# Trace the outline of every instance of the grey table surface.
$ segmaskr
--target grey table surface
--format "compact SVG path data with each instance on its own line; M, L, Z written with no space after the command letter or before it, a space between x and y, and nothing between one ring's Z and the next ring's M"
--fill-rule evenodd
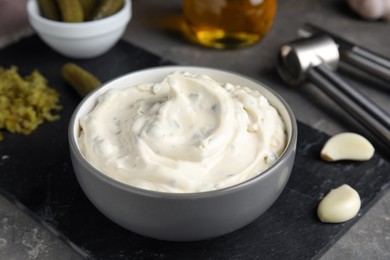
M188 42L182 36L175 25L181 16L181 0L164 1L158 0L133 0L133 16L124 36L125 40L182 65L192 65L214 67L237 72L263 81L277 91L291 106L298 120L306 123L331 135L343 131L361 131L347 114L320 92L311 84L302 85L299 90L288 87L280 81L267 77L270 73L274 73L277 50L280 45L295 38L297 29L306 22L311 22L324 27L350 40L390 58L390 24L382 21L364 21L350 11L343 0L302 0L290 1L284 0L278 1L277 15L272 28L268 35L259 43L252 47L235 50L217 50L205 48ZM70 246L66 244L52 232L37 222L17 206L0 196L0 259L81 259L80 255ZM361 219L324 254L320 259L390 259L390 192L386 192ZM389 98L389 89L376 88L355 82L357 87L369 96L387 111L390 111Z

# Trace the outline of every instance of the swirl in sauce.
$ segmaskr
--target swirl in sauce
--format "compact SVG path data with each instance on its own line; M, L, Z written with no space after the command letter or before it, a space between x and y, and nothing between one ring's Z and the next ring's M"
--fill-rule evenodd
M259 174L271 165L282 153L286 145L285 126L277 111L258 91L228 83L221 84L205 75L192 74L187 72L176 72L169 75L160 83L137 85L120 90L110 89L99 97L96 105L92 111L80 119L81 133L79 139L80 149L90 163L105 174L112 178L129 185L155 191L181 193L200 192L224 188L240 183Z

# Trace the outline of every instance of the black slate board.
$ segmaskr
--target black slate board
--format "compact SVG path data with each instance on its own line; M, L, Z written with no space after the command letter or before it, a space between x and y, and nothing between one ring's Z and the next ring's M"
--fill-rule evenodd
M7 67L17 65L23 75L29 73L35 68L39 69L48 79L51 86L57 88L61 94L61 103L64 107L60 121L42 124L31 136L22 136L5 133L5 140L0 143L0 192L56 232L61 237L84 255L98 259L227 259L301 259L318 258L324 252L362 216L381 195L390 183L390 163L377 154L370 161L361 163L351 162L327 163L320 160L318 154L328 136L298 121L299 135L296 163L287 187L272 207L254 222L240 230L222 237L205 241L180 243L160 241L144 237L125 230L104 217L86 198L77 182L70 162L67 137L68 122L75 107L81 99L61 78L60 69L65 62L75 62L96 74L103 82L122 74L147 67L172 64L170 62L123 41L119 42L110 52L98 58L87 60L72 60L59 55L50 50L35 35L24 39L0 51L0 66ZM316 217L316 208L321 197L331 189L347 182L358 191L362 200L362 207L358 216L351 221L341 224L321 224Z

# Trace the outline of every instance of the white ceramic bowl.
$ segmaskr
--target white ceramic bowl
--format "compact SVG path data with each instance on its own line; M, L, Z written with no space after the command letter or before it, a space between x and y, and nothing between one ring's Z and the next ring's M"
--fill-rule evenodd
M297 139L297 126L294 115L286 102L264 84L238 74L210 68L175 66L167 66L148 69L135 72L122 76L107 83L99 89L84 98L74 112L69 127L69 139L72 164L78 180L83 190L92 203L104 214L112 220L127 229L140 234L158 239L180 241L187 241L211 238L232 232L248 224L257 218L271 206L283 190L289 178L294 162ZM80 130L79 119L92 110L96 103L97 98L108 89L119 89L144 83L161 82L163 78L175 71L186 71L199 74L205 74L222 83L227 82L256 89L261 92L278 111L286 125L288 142L283 154L272 166L254 178L228 188L198 193L168 193L146 190L130 186L112 179L95 168L86 160L79 149L78 138Z
M125 0L125 5L120 11L104 19L79 23L69 23L49 20L40 15L39 8L36 0L28 0L27 5L27 11L30 24L43 41L53 49L67 57L76 58L92 58L103 54L115 45L122 36L131 17L132 12L131 5L131 0Z

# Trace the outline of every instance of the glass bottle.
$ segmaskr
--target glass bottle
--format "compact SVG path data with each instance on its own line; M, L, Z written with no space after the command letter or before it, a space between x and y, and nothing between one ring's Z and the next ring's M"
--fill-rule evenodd
M185 20L185 34L191 40L205 46L217 48L233 48L249 46L261 40L268 32L273 22L276 11L277 0L183 0L183 12Z

